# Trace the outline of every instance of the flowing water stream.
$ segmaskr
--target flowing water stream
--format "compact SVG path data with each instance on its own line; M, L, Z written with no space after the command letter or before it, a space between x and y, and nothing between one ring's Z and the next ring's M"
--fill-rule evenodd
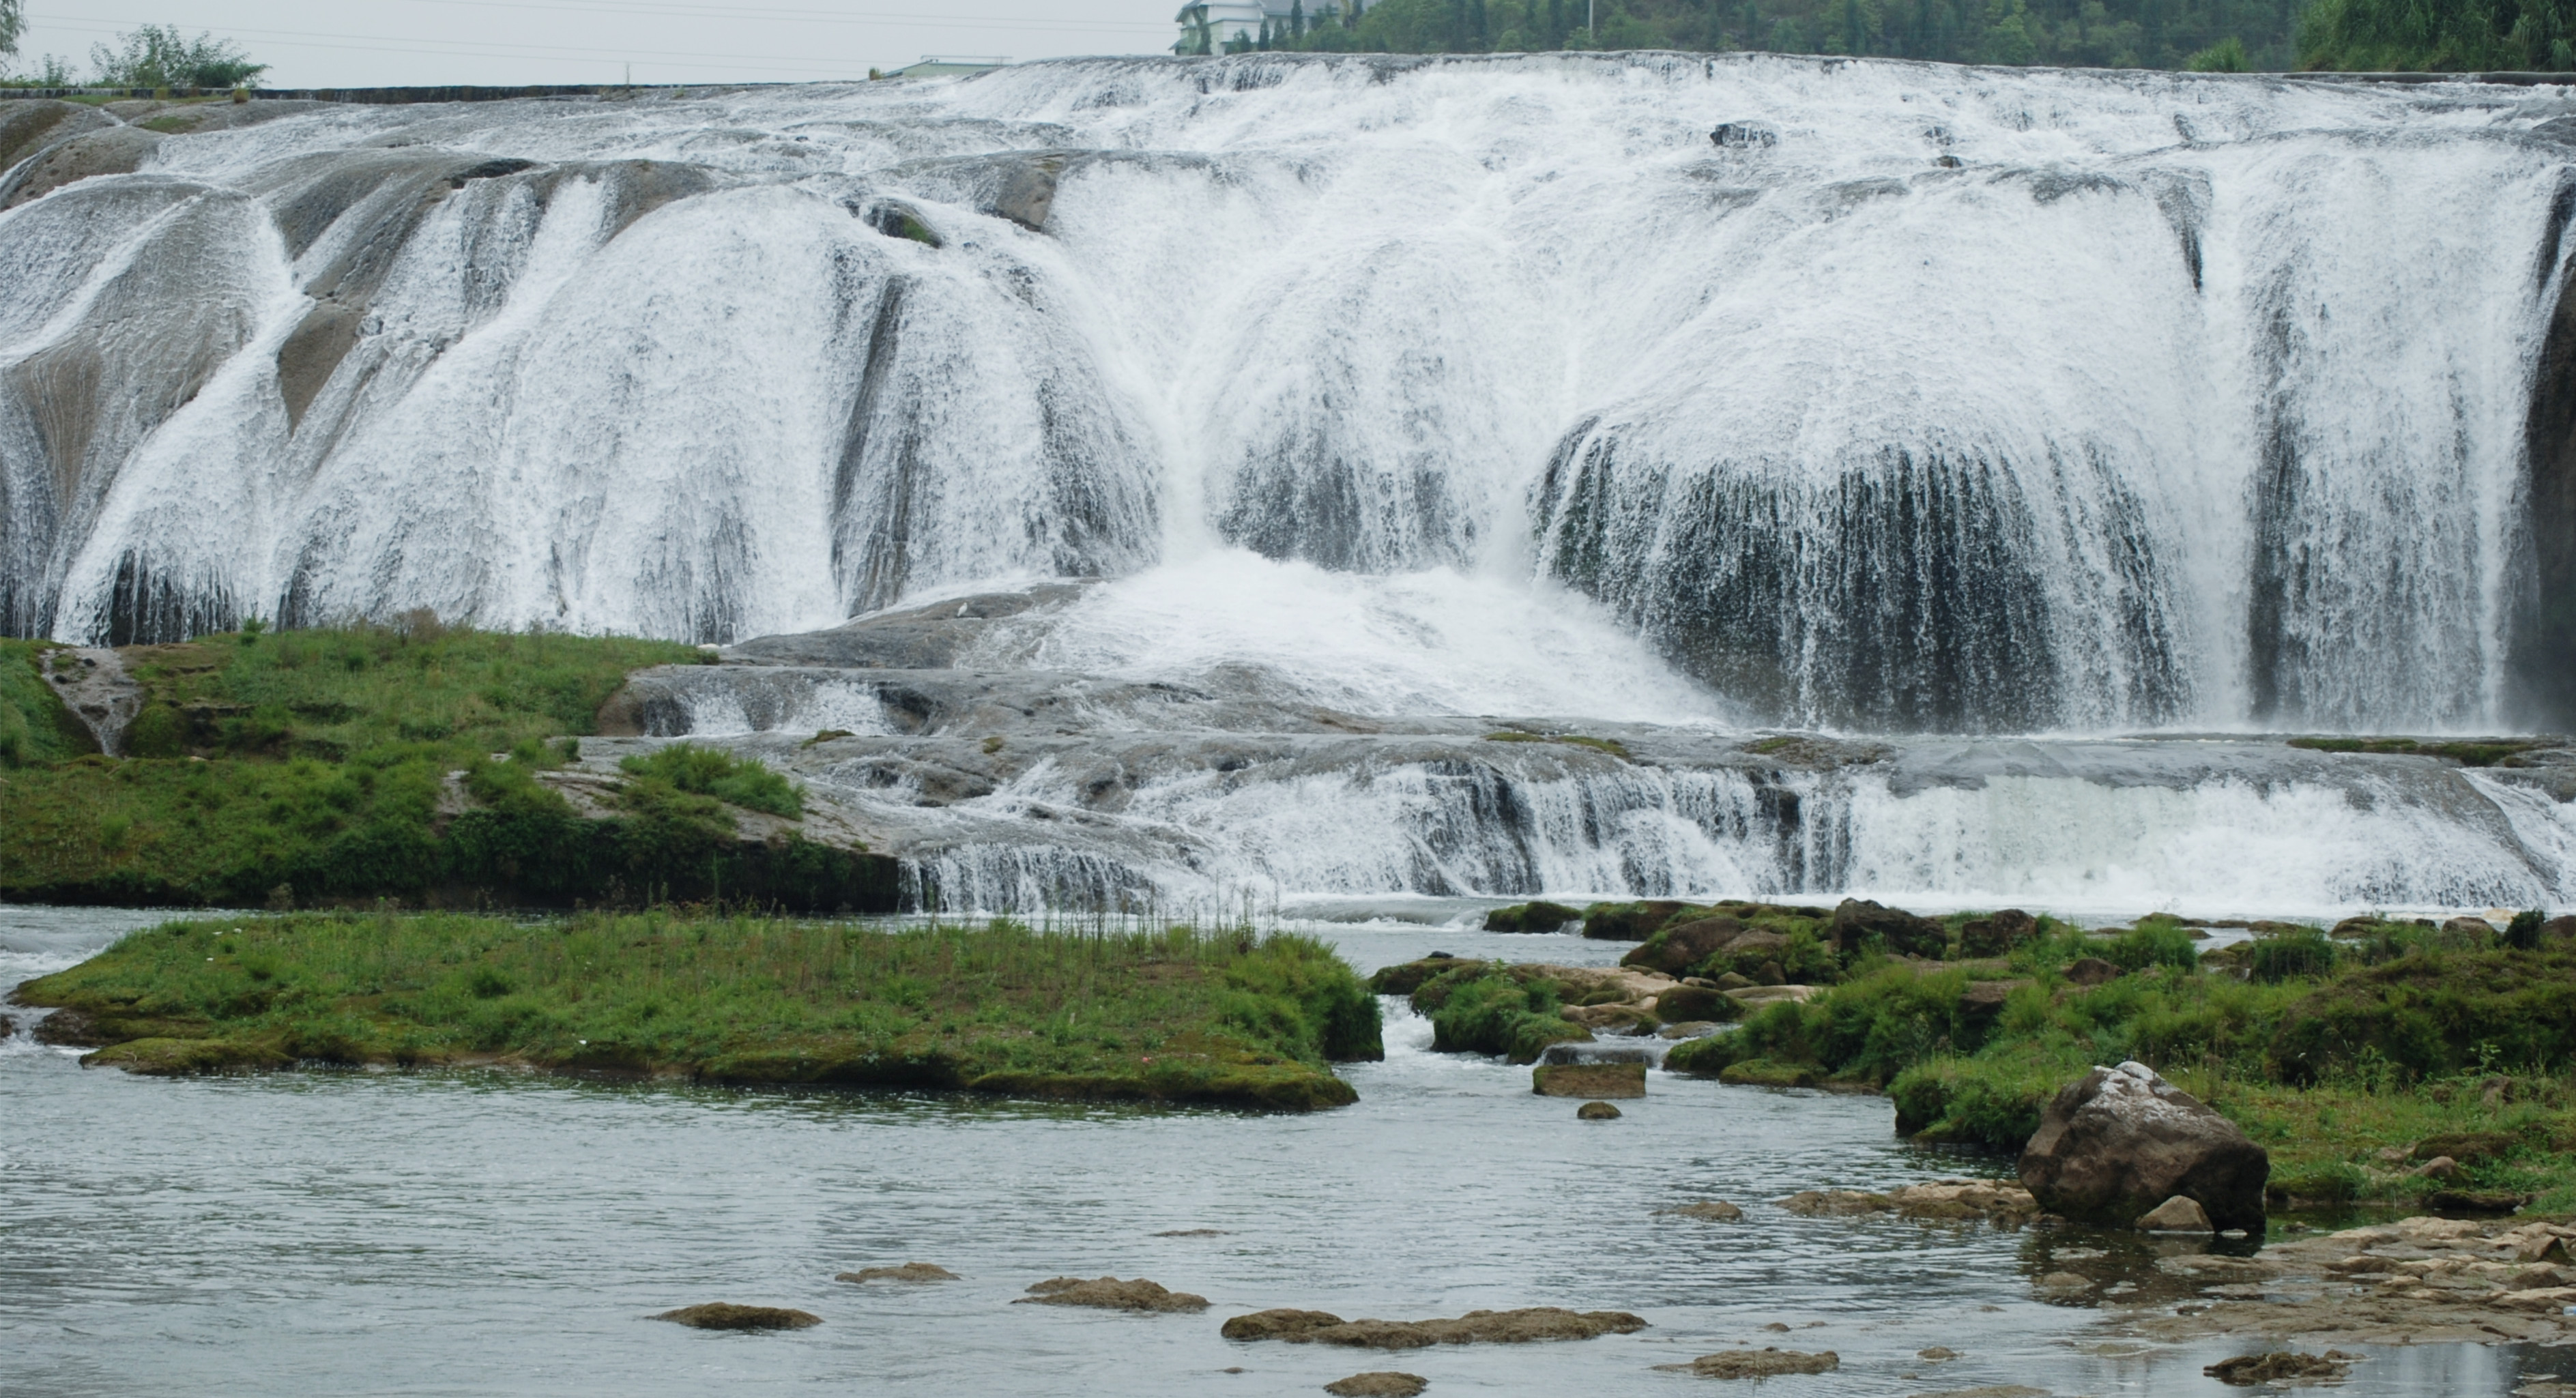
M475 1073L302 1072L170 1081L91 1071L19 1034L0 1045L0 1391L67 1397L783 1392L1294 1395L1362 1369L1398 1368L1432 1377L1435 1393L1699 1392L1708 1381L1653 1369L1741 1342L1840 1354L1837 1374L1766 1381L1763 1392L1903 1395L2011 1383L2069 1395L2226 1393L2199 1370L2248 1344L2137 1345L2098 1332L2096 1310L2039 1300L2031 1282L2083 1234L1792 1216L1769 1202L1796 1190L2008 1172L2008 1161L1915 1148L1894 1138L1886 1101L1655 1077L1616 1123L1576 1122L1570 1102L1531 1095L1527 1068L1428 1051L1429 1027L1391 1000L1386 1062L1346 1066L1360 1103L1311 1116L1012 1103L922 1095L727 1091ZM1651 1328L1587 1342L1382 1353L1222 1341L1224 1317L1280 1304L1402 1319L1526 1305L1634 1310ZM2455 1345L2373 1350L2339 1393L2505 1395L2526 1376L2570 1369L2567 1351ZM1428 952L1607 961L1619 945L1378 923L1317 925L1363 968ZM0 981L67 965L156 913L0 908ZM1213 1301L1206 1315L1138 1317L1009 1304L1035 1280L1107 1274L1149 1277ZM707 1335L645 1317L709 1299L796 1306L823 1317L819 1328L769 1336ZM834 1283L836 1271L911 1260L937 1262L965 1279L934 1287ZM1717 1225L1657 1212L1707 1197L1739 1202L1747 1221ZM1936 1364L1915 1357L1935 1345L1965 1356Z

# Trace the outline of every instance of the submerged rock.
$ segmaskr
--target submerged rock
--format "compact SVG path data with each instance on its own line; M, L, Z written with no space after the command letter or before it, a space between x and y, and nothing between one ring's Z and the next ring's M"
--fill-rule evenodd
M1622 1116L1620 1110L1609 1102L1596 1100L1584 1102L1578 1109L1577 1116L1579 1120L1615 1120Z
M1657 1365L1658 1370L1685 1372L1713 1379L1758 1379L1778 1376L1829 1372L1839 1368L1839 1355L1832 1351L1808 1353L1767 1348L1760 1350L1731 1350L1700 1356L1686 1364Z
M909 1262L898 1266L879 1266L838 1273L835 1280L861 1284L877 1280L891 1280L912 1283L928 1283L959 1279L956 1274L933 1264Z
M1630 1313L1605 1311L1575 1312L1551 1306L1501 1311L1476 1310L1458 1318L1404 1322L1369 1319L1346 1321L1330 1313L1284 1309L1267 1310L1229 1319L1220 1331L1225 1338L1239 1340L1279 1339L1293 1343L1317 1343L1387 1349L1422 1348L1437 1344L1512 1343L1587 1339L1610 1333L1623 1334L1646 1328L1648 1322Z
M731 1331L752 1331L807 1328L822 1323L819 1317L804 1311L786 1308L718 1303L706 1303L655 1314L652 1318L701 1329Z
M2097 1068L2054 1098L2020 1158L2019 1176L2041 1207L2075 1220L2118 1226L2132 1223L2164 1201L2180 1194L2200 1203L2214 1229L2264 1229L2264 1188L2269 1172L2268 1154L2232 1123L2137 1062L2125 1062L2115 1068Z
M2274 1351L2263 1354L2233 1358L2203 1368L2205 1374L2227 1384L2241 1386L2277 1383L2286 1380L2340 1378L2353 1358L2338 1351L2329 1351L2323 1356L2290 1351Z
M1203 1312L1210 1303L1199 1295L1172 1291L1145 1278L1126 1281L1106 1276L1091 1280L1057 1276L1028 1287L1031 1294L1017 1299L1014 1304L1049 1304L1140 1312Z
M1710 1222L1739 1222L1745 1217L1741 1208L1724 1200L1703 1200L1684 1205L1662 1212L1672 1215Z
M1324 1385L1324 1391L1339 1398L1415 1398L1428 1388L1428 1380L1420 1376L1396 1371L1372 1371L1350 1376Z

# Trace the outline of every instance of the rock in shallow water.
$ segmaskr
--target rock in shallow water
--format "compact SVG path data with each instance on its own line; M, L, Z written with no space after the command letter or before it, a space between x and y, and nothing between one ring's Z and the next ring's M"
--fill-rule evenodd
M2097 1068L2053 1099L2019 1161L2020 1178L2043 1208L2076 1220L2117 1226L2129 1224L2176 1194L2198 1201L2214 1229L2264 1229L2264 1186L2268 1178L2268 1154L2232 1123L2137 1062L2125 1062L2115 1068Z
M2275 1351L2258 1355L2237 1357L2206 1367L2203 1373L2230 1385L2243 1386L2278 1383L2285 1380L2341 1377L2352 1358L2339 1351L2328 1351L2324 1356L2288 1351Z
M1345 1321L1331 1313L1280 1308L1231 1318L1220 1330L1224 1338L1245 1341L1266 1339L1388 1349L1422 1348L1437 1344L1508 1343L1588 1339L1604 1334L1623 1334L1646 1328L1647 1322L1631 1313L1600 1311L1578 1313L1560 1308L1544 1307L1502 1311L1474 1310L1459 1318L1401 1322L1367 1319Z
M1194 1312L1206 1310L1210 1302L1200 1295L1171 1291L1159 1284L1143 1278L1127 1281L1105 1276L1091 1281L1061 1276L1037 1283L1028 1288L1031 1294L1017 1299L1014 1304L1050 1304L1141 1312Z
M1785 1375L1822 1373L1839 1369L1839 1358L1835 1352L1808 1353L1767 1348L1762 1350L1733 1350L1700 1356L1687 1364L1657 1365L1658 1370L1685 1372L1713 1379L1758 1379Z
M787 1308L741 1305L730 1303L706 1303L657 1314L651 1318L702 1329L732 1331L752 1331L807 1328L821 1323L819 1317L804 1311Z
M1373 1371L1354 1375L1324 1385L1324 1391L1339 1398L1415 1398L1427 1389L1428 1381L1421 1376L1395 1371Z
M1739 1222L1745 1217L1741 1208L1729 1202L1720 1200L1705 1200L1691 1203L1663 1212L1673 1215L1709 1222Z
M836 1274L836 1280L855 1283L864 1283L877 1280L889 1280L917 1283L926 1283L960 1279L954 1273L933 1264L910 1262L897 1266L870 1267Z
M1619 1109L1606 1101L1587 1101L1578 1108L1577 1117L1582 1120L1618 1120L1622 1115Z
M1629 1063L1584 1063L1542 1064L1533 1069L1533 1090L1538 1095L1558 1097L1609 1098L1641 1098L1646 1095L1646 1065L1641 1062Z

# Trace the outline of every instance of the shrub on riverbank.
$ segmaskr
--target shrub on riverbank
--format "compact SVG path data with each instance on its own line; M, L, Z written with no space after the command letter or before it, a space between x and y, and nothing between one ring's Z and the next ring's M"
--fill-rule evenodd
M1411 992L1414 1009L1432 1018L1435 1051L1496 1053L1515 1063L1533 1062L1549 1043L1589 1039L1589 1031L1559 1015L1562 1002L1558 987L1547 979L1493 962L1466 962L1421 984Z
M894 872L885 860L784 835L764 842L739 839L732 806L793 820L802 810L796 789L761 765L681 745L631 763L611 819L584 819L539 775L566 765L602 704L636 667L703 659L691 646L635 639L481 633L444 628L422 617L401 628L239 634L121 652L143 695L122 759L73 755L57 742L0 779L0 897L26 901L245 905L373 900L565 903L727 899L823 910L888 910L895 904ZM20 714L52 698L15 643L0 652L0 710ZM462 802L446 798L447 773L461 772Z
M2004 964L1975 969L1884 962L1803 1003L1778 1003L1751 1014L1738 1032L1677 1045L1666 1062L1673 1071L1740 1077L1753 1071L1884 1089L1895 1103L1900 1132L2017 1150L2035 1129L2047 1100L2094 1065L2139 1059L2234 1118L2274 1154L2277 1186L2295 1197L2415 1197L2446 1186L2378 1158L2428 1135L2475 1130L2513 1104L2526 1155L2464 1167L2474 1187L2540 1193L2576 1208L2576 1133L2565 1076L2576 1064L2576 945L2555 937L2523 951L2492 935L2401 925L2358 927L2321 956L2306 932L2277 938L2297 954L2267 955L2267 937L2244 959L2261 973L2246 981L2184 963L2169 929L2148 924L2114 939L2058 937L2028 944ZM2090 986L2067 973L2078 951L2135 969Z
M545 1068L677 1075L712 1082L942 1088L1061 1098L1137 1098L1309 1110L1355 1100L1326 1062L1381 1056L1375 997L1325 945L1303 937L1191 930L1099 935L1037 931L1009 922L901 931L774 919L690 917L654 911L533 923L455 915L351 914L172 924L133 934L91 961L20 988L22 1002L62 1007L57 1029L106 1046L92 1061L168 1073L309 1061L417 1065L503 1061Z

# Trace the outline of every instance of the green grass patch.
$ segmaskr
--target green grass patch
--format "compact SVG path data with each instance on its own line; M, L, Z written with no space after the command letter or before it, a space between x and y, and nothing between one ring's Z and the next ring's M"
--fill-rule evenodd
M449 914L314 914L239 922L182 921L132 934L91 961L20 988L25 1003L61 1007L106 1064L170 1073L308 1062L421 1066L499 1061L552 1069L680 1076L708 1082L956 1089L1026 1096L1197 1101L1300 1111L1355 1100L1328 1062L1382 1056L1375 997L1327 947L1306 937L1186 928L1123 935L1041 931L1010 922L900 930L755 917L697 916L593 913L538 923Z
M64 761L96 748L87 731L42 678L42 655L52 647L50 643L0 639L0 770Z
M733 806L795 820L803 807L795 786L760 764L681 744L634 762L613 819L585 820L540 777L574 759L602 704L636 667L704 660L692 646L631 639L462 632L419 617L403 627L272 633L260 629L120 653L145 694L121 759L72 755L60 733L60 706L35 672L30 643L0 643L0 730L27 759L0 779L0 897L24 901L297 906L389 898L433 904L735 900L817 910L883 911L895 906L894 872L885 861L788 837L758 845L740 840ZM449 772L461 773L467 812L444 800Z
M756 761L738 759L728 753L682 743L622 759L620 769L634 778L630 790L658 785L790 819L800 819L803 813L801 793L790 781Z

